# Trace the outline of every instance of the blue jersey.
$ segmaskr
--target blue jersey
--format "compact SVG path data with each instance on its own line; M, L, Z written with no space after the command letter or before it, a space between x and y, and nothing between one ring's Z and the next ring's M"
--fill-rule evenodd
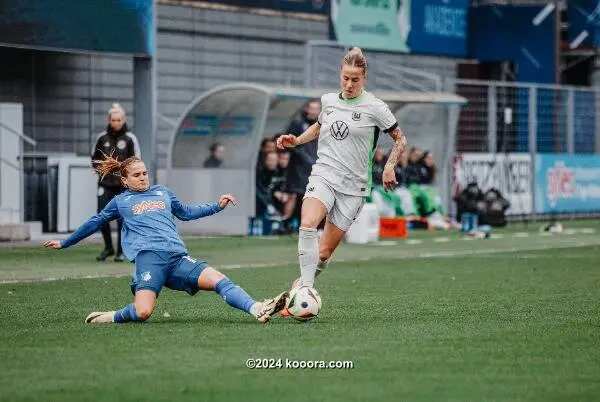
M123 221L121 240L124 253L129 260L133 261L141 250L180 252L187 254L187 250L178 234L174 218L186 221L212 215L222 210L218 203L205 204L197 206L190 206L182 203L167 187L160 185L155 185L142 192L131 191L127 190L113 198L100 213L92 217L67 238L61 242L61 247L66 248L73 245L94 233L102 226L110 221L121 217Z

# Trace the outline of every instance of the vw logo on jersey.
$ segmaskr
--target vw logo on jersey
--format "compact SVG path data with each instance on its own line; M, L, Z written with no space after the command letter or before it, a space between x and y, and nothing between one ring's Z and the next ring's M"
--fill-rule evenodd
M361 113L357 112L353 112L352 115L352 120L355 121L360 121L361 119Z
M125 149L126 147L126 142L123 140L119 140L117 143L117 148L121 150Z
M349 132L349 128L347 124L345 122L341 121L335 121L330 127L330 132L333 137L338 140L342 140L346 138L348 136Z

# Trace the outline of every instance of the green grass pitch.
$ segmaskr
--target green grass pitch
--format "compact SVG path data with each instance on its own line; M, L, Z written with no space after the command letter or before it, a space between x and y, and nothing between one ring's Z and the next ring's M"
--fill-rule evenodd
M410 239L369 245L342 245L329 269L316 283L324 301L320 317L308 323L276 318L266 326L224 304L214 293L201 292L194 297L164 289L154 316L144 324L89 326L82 321L92 310L120 308L131 300L128 284L132 264L95 263L99 245L83 244L61 252L34 248L0 248L0 388L0 401L46 400L51 401L211 401L561 401L600 400L600 225L587 221L566 234L542 237L535 228L497 231L493 239L465 241L456 234L417 234ZM232 238L186 240L192 256L205 258L257 298L265 298L287 288L298 274L294 238L264 239ZM286 361L353 361L352 369L285 369ZM245 362L249 358L282 359L282 368L248 369ZM42 279L65 277L76 279L46 281Z

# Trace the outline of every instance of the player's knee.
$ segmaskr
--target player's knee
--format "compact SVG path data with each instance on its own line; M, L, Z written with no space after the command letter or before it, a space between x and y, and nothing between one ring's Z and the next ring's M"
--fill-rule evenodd
M308 216L305 216L301 217L301 222L300 226L305 228L316 229L320 222L320 220L316 217Z
M202 290L216 290L216 285L222 280L226 278L226 276L220 272L211 267L207 267L203 269L198 279L198 287Z
M202 272L201 276L212 282L216 284L218 282L224 278L225 278L225 275L211 267L206 267Z
M144 321L148 320L151 316L153 312L153 308L150 306L139 305L141 306L136 306L136 314L138 318L139 321Z

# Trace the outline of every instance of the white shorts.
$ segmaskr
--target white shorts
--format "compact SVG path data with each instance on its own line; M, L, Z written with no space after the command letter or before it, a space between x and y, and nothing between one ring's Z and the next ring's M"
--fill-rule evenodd
M310 198L315 198L322 202L325 206L328 212L327 219L338 228L344 231L348 231L353 222L359 214L364 204L365 200L363 196L351 195L342 193L336 190L327 182L319 176L310 176L303 199Z

